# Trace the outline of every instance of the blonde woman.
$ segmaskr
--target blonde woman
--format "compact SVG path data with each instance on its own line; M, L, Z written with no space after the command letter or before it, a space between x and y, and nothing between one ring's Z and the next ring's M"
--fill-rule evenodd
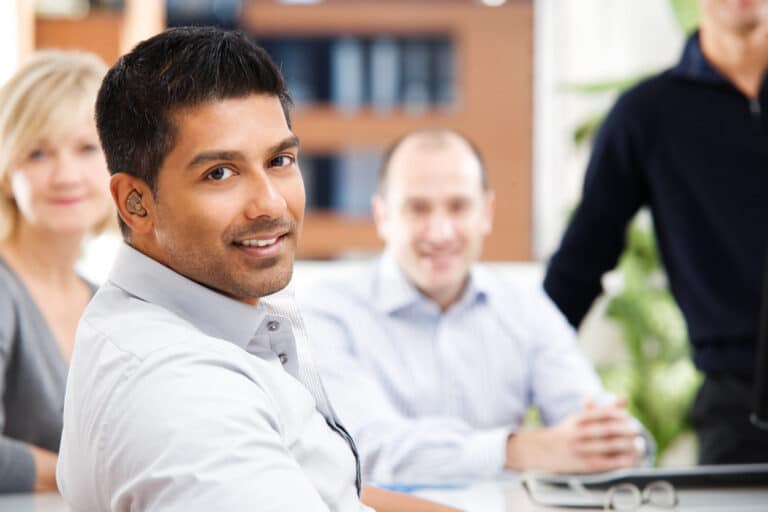
M104 227L112 216L108 186L109 175L99 142L93 115L95 97L106 67L96 56L79 52L45 51L35 55L0 90L0 384L2 395L0 407L0 492L52 491L56 489L55 468L62 426L61 417L67 371L78 321L95 289L74 270L84 238Z

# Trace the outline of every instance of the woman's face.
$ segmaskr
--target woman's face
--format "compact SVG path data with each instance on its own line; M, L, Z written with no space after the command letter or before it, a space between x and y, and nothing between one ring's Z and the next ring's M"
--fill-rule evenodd
M19 222L35 229L55 234L84 235L104 219L111 207L111 200L108 187L109 175L93 119L88 117L75 124L62 138L54 141L41 140L31 150L24 154L10 171L10 187L20 213Z

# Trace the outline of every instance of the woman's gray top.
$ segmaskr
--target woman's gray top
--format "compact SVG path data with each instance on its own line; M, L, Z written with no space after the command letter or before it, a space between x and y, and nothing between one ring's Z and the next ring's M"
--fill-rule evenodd
M2 433L0 440L0 492L29 492L33 490L35 479L35 465L29 445L30 444L58 453L62 427L62 414L68 365L45 319L23 283L4 260L0 257L0 391L2 395L2 405L0 409L0 426Z

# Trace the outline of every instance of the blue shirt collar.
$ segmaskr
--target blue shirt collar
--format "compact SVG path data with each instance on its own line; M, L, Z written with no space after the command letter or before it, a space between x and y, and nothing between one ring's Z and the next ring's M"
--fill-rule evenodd
M403 309L420 306L424 306L439 311L433 301L422 294L407 277L390 251L385 251L378 262L378 266L373 285L373 297L374 303L379 310L386 314L392 314ZM464 307L479 302L487 301L491 293L493 283L487 274L473 265L470 270L468 283L461 298L451 309L458 307Z
M169 310L210 336L227 340L245 349L267 316L266 308L261 301L256 307L237 301L187 278L124 243L119 249L108 280L129 294L141 300L155 304Z

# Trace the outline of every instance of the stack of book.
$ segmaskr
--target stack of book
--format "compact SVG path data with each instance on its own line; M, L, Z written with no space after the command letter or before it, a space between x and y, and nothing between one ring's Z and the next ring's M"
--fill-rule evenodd
M309 210L326 210L352 217L370 217L370 197L376 191L378 171L382 154L378 151L347 151L336 155L315 155L301 156L299 163L304 180L307 197L307 206Z
M447 36L411 37L397 37L383 35L372 37L309 37L255 38L271 55L285 75L291 95L298 106L316 103L329 103L342 111L351 112L368 107L382 113L401 108L410 111L420 112L437 108L449 108L455 100L455 70L453 41Z

